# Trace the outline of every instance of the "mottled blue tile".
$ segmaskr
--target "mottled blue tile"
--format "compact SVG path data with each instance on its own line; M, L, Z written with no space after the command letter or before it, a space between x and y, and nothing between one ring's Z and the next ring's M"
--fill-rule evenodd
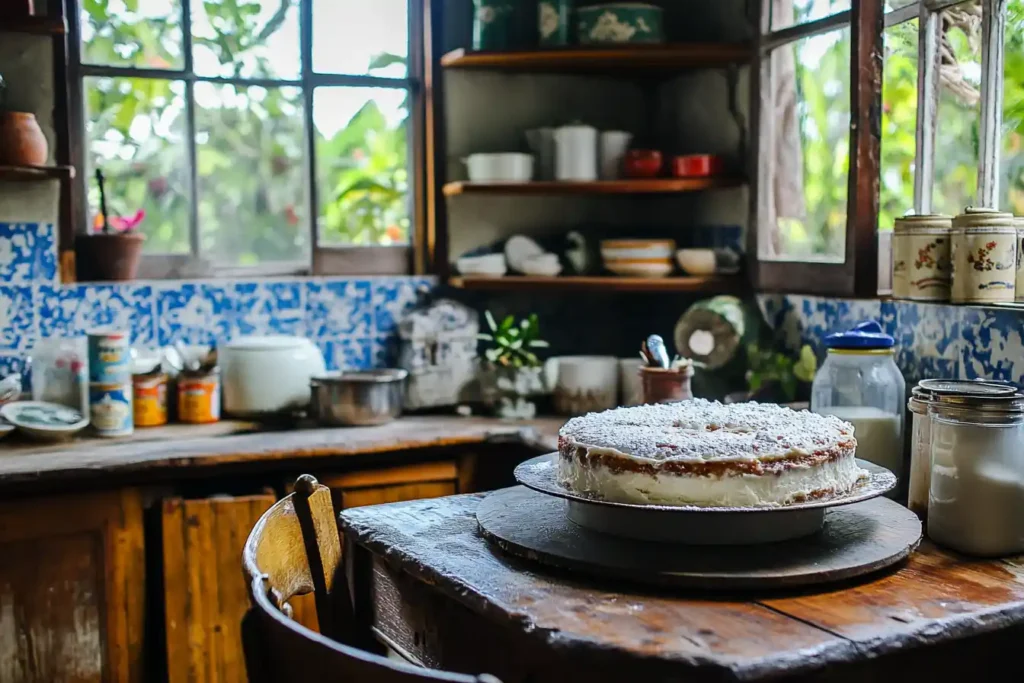
M989 308L964 308L961 326L961 362L960 373L962 377L969 379L986 378L1012 381L1020 383L1024 380L1024 341L1021 336L1024 325L1024 312L1017 310Z
M119 284L57 285L40 285L36 289L39 337L62 336L80 336L93 329L108 328L130 331L133 345L151 346L154 342L153 288L150 284L127 283Z
M396 330L399 322L403 315L415 305L420 298L422 292L428 292L437 285L433 278L407 277L401 278L377 278L372 281L372 304L374 309L375 329L378 334L388 334Z
M368 338L339 337L330 340L321 339L316 342L323 353L328 370L337 370L368 369L374 367L374 339Z
M310 280L306 284L305 322L308 333L315 339L331 339L342 335L357 336L368 336L372 334L373 314L371 299L371 285L369 280L356 279L336 280Z
M231 323L232 333L245 335L256 334L280 334L305 336L306 332L303 282L292 281L248 283L239 283L234 286L234 315Z
M23 352L30 348L36 332L36 312L33 305L33 292L31 286L22 286L0 285L0 350Z
M0 223L0 282L11 285L53 282L56 276L56 246L53 225L36 223Z
M222 342L232 338L232 322L235 318L236 305L234 288L230 285L209 283L176 283L156 285L154 294L157 323L157 343L164 346L179 340L187 344L198 344Z
M926 378L953 378L959 376L961 323L964 309L946 304L901 301L895 303L897 311L897 325L893 334L897 345L897 363L908 382Z
M866 320L880 320L882 315L881 302L877 300L847 300L830 298L789 296L791 308L794 312L800 332L800 342L810 344L820 358L825 354L824 340L828 335L850 329L857 324Z
M887 300L880 303L880 322L885 333L896 338L898 329L898 302Z

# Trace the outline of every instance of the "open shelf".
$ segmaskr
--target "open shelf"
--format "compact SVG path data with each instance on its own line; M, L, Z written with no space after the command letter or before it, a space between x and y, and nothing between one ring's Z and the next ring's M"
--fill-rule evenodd
M30 16L20 18L0 17L0 33L22 33L44 35L63 35L66 31L65 21L60 18L53 18L42 16Z
M742 289L744 279L741 275L723 276L703 276L695 277L683 276L660 278L623 277L610 275L606 276L562 276L550 277L509 275L501 277L484 277L476 276L454 277L449 280L449 285L455 288L496 291L611 291L634 292L701 292L716 293Z
M735 177L715 177L713 178L665 178L583 182L571 181L538 181L522 183L484 183L463 181L447 183L442 190L446 196L455 196L464 194L563 195L628 194L657 194L690 192L741 186L745 181Z
M661 71L694 68L727 66L748 61L752 55L751 46L745 43L692 43L661 45L631 45L627 47L591 47L573 46L565 48L502 52L476 52L459 49L445 54L441 60L441 66L448 68L563 72L570 71L657 70Z
M73 166L8 166L0 165L0 180L7 181L32 181L49 179L68 180L74 178L75 171Z

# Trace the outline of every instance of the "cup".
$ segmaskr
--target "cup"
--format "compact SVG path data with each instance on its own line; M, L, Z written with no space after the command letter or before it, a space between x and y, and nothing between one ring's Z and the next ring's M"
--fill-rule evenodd
M619 378L618 359L613 356L581 356L553 357L545 363L545 377L549 387L553 387L554 405L557 412L564 415L578 415L615 408L618 402Z
M631 133L623 131L603 131L600 137L600 179L605 180L613 180L621 178L623 174L623 163L625 156L633 137Z
M620 358L619 365L620 405L627 406L634 406L643 404L643 390L639 371L643 361L639 358Z

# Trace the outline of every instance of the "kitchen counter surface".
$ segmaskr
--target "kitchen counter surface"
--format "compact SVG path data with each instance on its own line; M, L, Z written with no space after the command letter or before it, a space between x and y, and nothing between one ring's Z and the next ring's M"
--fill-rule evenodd
M210 425L175 425L137 430L132 437L109 439L83 437L61 444L38 444L9 437L0 443L0 489L31 484L79 482L105 478L164 474L220 466L278 462L286 460L307 461L325 457L338 457L500 443L519 444L539 452L556 450L557 432L565 418L541 418L520 423L482 417L434 416L405 416L389 424L373 427L333 428L272 428L249 422L225 421Z

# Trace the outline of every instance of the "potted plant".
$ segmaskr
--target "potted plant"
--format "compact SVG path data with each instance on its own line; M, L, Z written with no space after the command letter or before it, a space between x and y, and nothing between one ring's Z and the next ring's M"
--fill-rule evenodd
M493 345L485 351L485 358L480 377L484 401L493 408L499 417L507 419L531 419L536 413L536 407L531 398L544 392L541 362L532 349L546 348L549 344L539 338L539 325L536 313L518 321L510 314L499 325L488 310L485 317L490 333L479 333L478 338Z
M750 344L747 349L747 357L748 369L746 375L748 390L742 397L732 396L733 400L753 400L765 402L788 403L796 401L808 401L810 397L810 387L817 369L817 360L812 348L808 345L803 345L797 359L772 349L763 350L756 344Z
M98 168L95 176L99 187L101 212L96 217L91 233L77 236L75 243L77 278L81 281L127 281L136 277L144 239L138 228L146 213L140 209L130 218L108 216L103 174Z

